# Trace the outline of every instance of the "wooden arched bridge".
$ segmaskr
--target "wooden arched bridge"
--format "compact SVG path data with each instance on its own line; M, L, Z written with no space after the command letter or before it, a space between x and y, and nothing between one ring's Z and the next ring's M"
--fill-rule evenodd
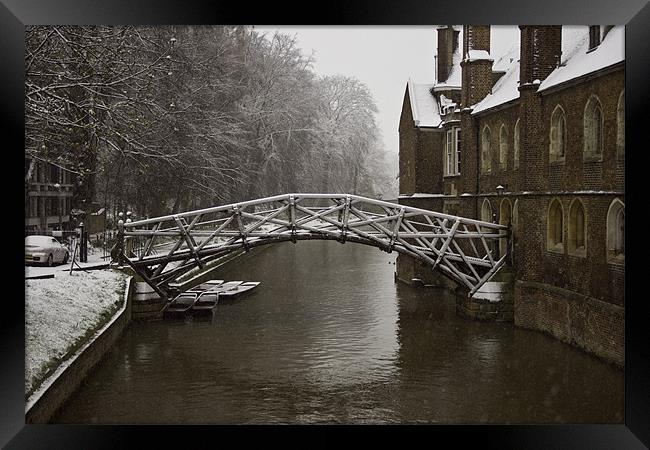
M505 226L352 195L328 194L285 194L272 197L135 221L119 222L118 241L113 253L115 258L129 265L164 299L178 292L170 284L189 271L203 268L209 262L235 252L276 242L320 239L371 245L388 252L395 251L417 258L467 288L470 297L505 264L507 254L498 256L499 240L508 239L508 230Z

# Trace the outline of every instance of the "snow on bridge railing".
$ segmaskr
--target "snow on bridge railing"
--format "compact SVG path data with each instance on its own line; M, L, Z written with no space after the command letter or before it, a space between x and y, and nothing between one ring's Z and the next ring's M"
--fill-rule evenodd
M186 272L232 252L275 242L320 239L359 243L374 246L389 252L394 250L422 260L468 289L471 296L505 263L507 254L499 255L499 241L509 237L507 226L354 195L301 193L280 195L125 223L119 222L118 254L160 293L168 293L169 283ZM166 247L155 241L162 239L170 240Z

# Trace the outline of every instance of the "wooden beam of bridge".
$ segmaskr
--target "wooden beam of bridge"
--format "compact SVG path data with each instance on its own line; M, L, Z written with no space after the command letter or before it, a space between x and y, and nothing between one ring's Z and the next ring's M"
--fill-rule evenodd
M231 253L277 242L319 239L358 243L373 246L388 252L396 251L417 258L465 287L470 297L505 264L507 255L498 255L499 241L508 238L506 226L353 195L329 194L286 194L271 197L131 222L119 222L119 247L121 256L159 292L172 293L169 283L197 267L202 268L207 262Z

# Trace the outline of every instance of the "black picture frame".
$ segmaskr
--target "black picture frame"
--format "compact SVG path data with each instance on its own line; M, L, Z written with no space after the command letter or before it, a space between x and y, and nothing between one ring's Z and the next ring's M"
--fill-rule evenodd
M146 444L187 445L188 435L203 446L223 445L223 438L236 438L238 446L250 440L275 439L298 443L305 432L328 435L335 433L346 440L350 431L364 434L365 443L390 441L407 445L411 438L421 438L426 446L450 439L455 447L474 444L486 448L541 448L635 449L650 445L650 355L645 299L642 292L632 295L643 279L631 284L639 267L634 262L643 250L643 246L629 246L627 256L626 293L625 425L428 426L382 427L217 427L24 425L24 287L21 283L23 266L22 222L14 217L24 209L18 176L19 148L24 142L24 26L30 24L183 24L418 25L445 23L523 24L626 24L626 82L627 214L633 214L626 231L634 236L644 218L637 205L644 204L643 191L634 189L634 173L646 165L640 160L648 153L646 133L648 114L645 104L650 97L650 6L646 0L636 0L620 3L602 0L576 0L570 3L563 0L493 0L476 2L386 1L328 2L317 6L306 2L251 2L146 0L0 0L0 89L4 158L10 155L6 168L5 212L3 226L7 260L0 344L2 363L0 390L0 445L10 448L111 448L135 446L138 438L146 438Z

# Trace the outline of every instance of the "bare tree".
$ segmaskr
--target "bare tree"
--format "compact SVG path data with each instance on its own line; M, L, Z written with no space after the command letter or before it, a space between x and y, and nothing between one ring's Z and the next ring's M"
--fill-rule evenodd
M128 208L146 216L290 191L334 190L372 195L376 189L377 173L385 169L375 117L377 110L368 88L353 77L317 77L312 70L313 57L301 53L294 37L283 34L263 35L248 27L198 26L134 27L130 26L31 26L26 28L25 81L26 154L32 161L43 160L77 172L76 202L100 200L114 211ZM26 168L26 182L31 168Z

